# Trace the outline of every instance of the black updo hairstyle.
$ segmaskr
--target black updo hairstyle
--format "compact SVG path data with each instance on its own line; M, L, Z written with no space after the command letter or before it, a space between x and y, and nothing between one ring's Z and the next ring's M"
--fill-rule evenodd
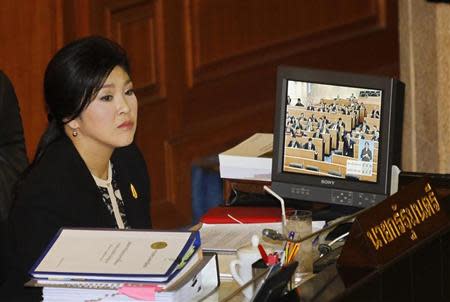
M97 36L90 36L71 42L58 51L49 63L46 69L44 79L44 92L49 124L41 138L32 165L36 163L42 156L49 145L65 134L64 129L65 124L78 117L94 98L111 72L117 66L121 66L129 75L130 71L127 56L125 51L121 46L114 42L103 37Z

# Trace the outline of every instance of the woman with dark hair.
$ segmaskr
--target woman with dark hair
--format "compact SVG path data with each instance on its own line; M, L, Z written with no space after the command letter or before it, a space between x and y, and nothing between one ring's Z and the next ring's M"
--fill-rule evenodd
M133 141L137 123L137 102L129 72L128 61L124 50L114 42L101 37L88 37L73 42L58 51L48 64L44 80L44 88L49 124L39 143L35 158L18 185L15 202L9 220L11 246L14 269L21 275L13 274L8 282L11 290L12 285L21 287L28 278L26 274L60 227L142 228L150 228L149 203L149 182L145 161Z

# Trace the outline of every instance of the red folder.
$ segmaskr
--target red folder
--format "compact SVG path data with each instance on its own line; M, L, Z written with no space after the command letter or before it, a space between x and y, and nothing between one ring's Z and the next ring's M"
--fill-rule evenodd
M202 216L201 221L202 223L211 224L216 224L239 223L235 220L245 223L264 223L281 222L281 208L273 207L236 207L233 206L229 207L216 207L209 210ZM229 217L230 214L233 218Z

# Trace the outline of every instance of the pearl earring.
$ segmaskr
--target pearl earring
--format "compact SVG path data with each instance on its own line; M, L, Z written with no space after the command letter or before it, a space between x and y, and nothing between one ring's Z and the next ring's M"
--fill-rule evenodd
M78 133L76 129L73 129L72 131L72 135L73 137L77 137Z

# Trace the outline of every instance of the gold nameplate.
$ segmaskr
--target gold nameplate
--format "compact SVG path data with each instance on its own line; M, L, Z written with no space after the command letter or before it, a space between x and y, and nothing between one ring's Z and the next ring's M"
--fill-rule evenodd
M448 225L447 207L443 206L429 180L424 178L407 186L403 189L370 209L357 216L342 251L337 263L339 267L377 268L401 255L428 237L438 232Z

